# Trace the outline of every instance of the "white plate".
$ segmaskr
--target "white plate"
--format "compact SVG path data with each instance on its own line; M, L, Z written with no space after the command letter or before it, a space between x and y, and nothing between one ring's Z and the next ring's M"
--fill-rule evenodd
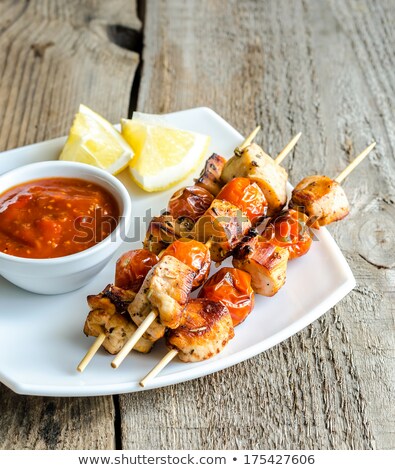
M72 293L56 296L41 296L26 292L0 278L0 381L16 392L23 394L53 396L90 396L140 391L138 382L157 362L166 351L162 341L158 343L150 354L144 355L133 352L116 371L110 367L111 357L104 350L99 351L83 374L76 372L76 366L94 339L83 336L82 329L88 310L86 302L86 295L97 293L113 280L115 260L123 251L140 247L140 241L145 232L145 223L138 220L150 209L152 215L159 214L165 207L174 189L160 193L148 194L136 187L125 172L120 177L132 195L133 210L139 234L134 242L126 243L106 268L87 286ZM273 298L257 296L254 310L244 323L237 327L236 336L221 354L201 363L186 364L174 359L147 388L156 388L197 378L231 366L258 354L279 343L304 328L322 315L344 297L355 285L354 277L343 255L326 229L320 229L319 240L314 243L308 254L289 263L286 286ZM176 126L210 135L212 139L210 150L229 157L242 140L242 136L212 110L205 108L197 108L168 115L169 121ZM0 155L0 174L13 168L33 162L57 159L65 139L60 138L5 152Z

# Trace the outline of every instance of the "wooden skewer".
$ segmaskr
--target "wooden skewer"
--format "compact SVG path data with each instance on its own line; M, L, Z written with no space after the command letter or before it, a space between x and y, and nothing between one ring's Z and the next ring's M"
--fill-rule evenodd
M118 368L123 361L133 348L137 342L143 335L158 315L155 311L151 311L134 333L124 345L117 355L111 363L112 368ZM210 240L204 244L210 249L212 241ZM162 250L159 254L159 259L165 250Z
M175 349L171 349L159 362L140 382L140 386L145 387L147 383L153 379L178 355L178 351ZM356 168L375 146L377 144L375 142L370 145L347 166L339 175L335 180L340 183ZM280 164L285 157L292 149L301 136L301 133L298 133L284 148L280 153L275 160L276 164ZM237 148L242 150L242 147Z
M371 144L364 150L345 168L335 179L336 182L340 183L358 166L371 151L376 145L376 142L374 142Z
M156 312L152 311L149 314L140 325L132 336L127 341L111 363L112 368L118 368L123 361L146 331L158 315ZM77 368L81 373L93 357L104 341L106 336L102 333L88 351L86 355L78 366ZM252 142L256 135L260 131L260 126L257 126L254 130L243 142L239 148L241 150ZM210 248L211 244L211 240L205 244ZM159 258L164 251L164 250L159 254Z
M277 156L274 160L276 164L280 165L281 163L291 151L294 147L301 136L302 134L300 131L283 149Z
M154 378L165 368L167 364L173 360L178 354L178 350L174 349L171 349L160 361L140 382L140 386L144 387L147 383L148 382Z
M124 345L111 363L112 368L118 368L123 361L146 331L158 315L155 311L151 311L133 334Z
M93 357L101 346L106 338L106 335L102 332L96 339L95 341L88 350L84 357L81 361L77 367L77 371L82 372L83 372L86 367L90 362Z
M235 155L240 156L242 152L242 150L250 144L254 139L261 128L260 126L257 126L250 134L242 143L242 144L235 149L234 152Z

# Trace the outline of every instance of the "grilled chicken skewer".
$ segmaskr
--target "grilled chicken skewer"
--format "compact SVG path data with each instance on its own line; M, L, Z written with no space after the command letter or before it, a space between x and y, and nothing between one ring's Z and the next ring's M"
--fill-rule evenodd
M343 219L349 212L349 204L345 193L340 184L369 153L376 146L375 142L370 145L358 156L333 180L327 176L319 175L308 176L296 185L292 193L292 197L290 203L290 207L298 209L305 213L310 218L309 224L316 227L327 225L333 222Z
M176 329L168 330L166 334L166 342L170 350L154 368L141 380L140 385L143 387L159 373L172 359L178 355L179 359L184 362L194 362L206 360L221 352L224 348L230 339L234 338L234 330L231 316L227 308L218 302L214 302L207 299L191 299L188 303L185 310L185 322Z
M117 261L116 278L116 285L125 289L132 289L137 292L148 271L157 261L157 259L154 253L159 254L171 242L181 235L173 224L170 217L162 216L154 219L150 225L150 235L146 240L145 247L151 250L135 250L126 253ZM212 202L213 197L212 193L217 194L222 185L220 178L225 161L226 160L215 154L207 160L205 169L193 188L194 192L190 195L201 200L204 195L206 199L205 204ZM100 332L96 340L87 353L82 363L82 371L103 343L104 343L107 337L105 333ZM236 151L240 152L251 143L260 128L259 125ZM207 269L206 274L202 268L203 273L195 277L194 288L198 287L207 278L209 270ZM293 139L284 149L281 153L278 158L283 154L285 156L295 144L297 139ZM147 325L152 321L153 315L147 320ZM206 267L211 264L206 258ZM199 204L194 203L192 209L194 209ZM137 265L141 267L139 271L136 267ZM187 215L191 216L193 211Z
M117 368L133 348L144 333L149 340L155 341L164 336L166 328L177 328L184 320L184 309L193 286L193 281L196 274L194 270L172 256L166 255L161 258L157 265L151 268L135 298L130 305L128 309L131 318L139 327L124 345L111 364L113 368Z
M295 187L290 206L300 209L306 213L296 211L291 208L269 221L263 234L242 244L235 250L233 258L233 265L250 273L252 280L252 287L256 293L267 296L273 296L284 285L286 277L287 260L304 255L309 249L312 241L311 231L309 225L317 224L318 226L325 225L345 217L348 213L348 202L344 192L339 183L362 161L376 144L371 144L334 180L324 176L317 176L307 177Z
M114 327L110 326L109 320L115 313L120 314L127 313L127 308L123 308L127 302L131 302L138 291L146 275L152 266L156 264L159 260L156 255L147 250L141 249L125 252L118 260L116 265L115 280L115 286L109 285L98 295L88 296L88 304L92 310L88 316L84 329L85 334L97 337L76 369L81 372L85 369L96 353L102 345L112 354L116 354L118 351L111 352L106 347L105 339L109 337L109 332L114 331ZM137 327L128 327L129 335L133 334ZM118 316L113 320L123 323L126 321ZM94 326L95 321L99 326ZM105 315L111 315L108 319Z
M247 178L235 178L221 188L220 176L224 165L224 159L215 154L208 160L204 171L194 187L184 188L182 197L173 196L169 204L170 214L174 216L186 214L185 218L195 224L193 232L188 232L189 227L185 227L188 235L204 243L210 243L212 260L218 263L229 256L242 239L250 230L252 221L256 226L266 214L267 206L266 199L259 185ZM177 231L170 221L168 215L163 215L158 226L158 219L154 220L157 226L156 237L152 236L153 230L149 230L149 235L146 239L146 243L157 253L176 236ZM276 160L281 161L296 143L300 136L299 133L280 153ZM245 143L234 152L240 154L246 149ZM210 205L202 217L201 214L208 204ZM218 196L212 201L213 193ZM196 206L199 216L196 216ZM203 184L202 188L197 184Z
M262 295L274 295L285 281L285 274L288 258L301 256L307 252L311 244L311 237L297 231L291 224L302 219L302 223L306 224L306 217L302 217L292 209L282 213L279 219L271 221L263 236L256 237L240 245L234 259L234 265L252 273L253 286L257 292L264 286ZM311 181L312 187L319 186L312 190L313 195L317 196L319 212L313 210L307 215L314 216L321 226L348 215L346 213L340 217L337 208L343 203L343 197L335 183L339 184L366 156L373 149L374 143L366 149L333 181L319 177ZM180 338L180 345L170 341L170 347L177 348L187 347L186 351L180 350L171 350L149 374L139 383L144 387L148 381L153 379L175 356L184 354L184 360L188 361L189 346L187 338L181 333L169 332L168 336L177 340ZM275 233L280 227L280 241L276 238L275 243L267 242L268 232ZM286 231L285 238L281 232L285 225ZM332 208L329 213L324 211L328 206ZM328 185L328 189L325 194L324 185ZM255 285L256 280L261 281Z
M195 185L186 187L177 191L171 198L169 202L168 212L152 219L149 225L145 239L143 244L145 248L157 254L161 252L170 244L178 238L183 238L189 235L195 223L207 210L222 187L221 174L226 161L224 157L214 153L207 160L204 168L200 176L195 181ZM243 148L251 143L260 129L259 125L245 140L239 148Z
M196 221L201 217L210 206L214 197L217 197L223 187L224 183L223 171L228 164L224 158L214 153L207 161L201 175L196 181L194 186L186 187L177 191L170 200L168 209L175 222L175 232L181 231L182 236L187 236L187 232L191 230ZM296 144L301 135L301 132L289 142L279 154L274 161L278 165L290 152ZM243 151L251 144L252 140L248 138L241 146L235 149L235 155L232 159L241 158ZM248 172L243 166L243 160L241 163L240 168L230 177L230 181L236 177L244 178ZM269 167L273 169L273 161L271 160ZM276 172L278 167L274 167ZM252 165L256 165L255 161Z
M185 268L189 268L193 272L192 286L188 291L198 288L208 277L211 265L211 261L209 247L204 245L197 241L188 239L183 241L182 239L176 241L165 250L160 253L160 259L169 258L173 258L179 262L179 267L175 266L171 275L175 280L179 276L186 276ZM157 319L157 312L153 310L148 313L145 318L141 319L142 315L141 308L147 313L147 306L141 303L136 306L131 306L129 312L133 319L139 326L135 333L129 339L122 350L112 363L113 367L117 368L142 335L147 332L151 337L152 340L156 340L163 336L165 330L164 326L169 327L171 326L169 318L164 322ZM143 300L148 288L146 285L152 281L147 280L149 273L142 287L144 291L142 295ZM184 278L181 282L186 282Z
M302 133L298 133L287 145L274 160L268 155L256 144L252 144L235 153L233 157L227 161L222 171L221 178L223 182L228 183L236 177L245 177L256 183L262 191L268 203L268 215L272 215L282 210L287 201L287 189L286 185L288 178L287 172L279 165L296 144Z
M117 368L131 350L136 342L144 333L151 334L150 332L157 321L158 312L154 309L147 312L147 296L145 293L141 294L143 287L147 290L146 284L150 282L148 274L135 300L129 308L130 315L139 326L135 333L127 342L112 362L112 367ZM149 225L149 233L144 242L144 247L151 250L156 254L162 253L167 241L174 242L175 234L174 225L162 216ZM210 187L210 181L213 185L217 175L213 165L206 166L206 170L196 183L202 187ZM188 292L194 287L205 280L204 274L200 279L196 269L189 268L193 273L192 287ZM261 127L259 125L245 140L241 145L241 149L250 144L255 137ZM159 327L152 335L151 339L155 340L164 335L164 330ZM145 315L136 311L136 303L139 309L145 309ZM211 250L211 240L205 240L207 247ZM207 259L199 261L209 267L210 261L207 264ZM149 301L156 294L151 289ZM161 260L172 258L166 255ZM164 322L164 326L171 327ZM162 240L164 234L166 241ZM187 275L184 281L188 279ZM226 205L225 201L222 205ZM202 271L201 267L198 271ZM177 274L181 275L181 271ZM222 160L218 159L219 163Z
M84 327L84 333L88 336L95 336L97 338L77 367L78 372L82 372L89 363L98 349L102 346L111 354L118 353L128 338L136 331L137 327L133 322L127 313L127 308L136 295L134 291L122 289L110 284L100 294L88 296L88 304L91 309L87 317ZM137 351L146 353L151 350L153 343L147 339L141 338L139 342L134 346Z

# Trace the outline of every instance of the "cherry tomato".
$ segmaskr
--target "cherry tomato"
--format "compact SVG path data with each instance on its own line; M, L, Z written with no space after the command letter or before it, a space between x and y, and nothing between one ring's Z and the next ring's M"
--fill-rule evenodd
M161 255L161 256L169 255L174 257L194 270L196 273L193 283L193 288L195 289L201 286L207 278L209 274L211 262L210 251L208 247L202 243L198 241L190 239L179 239L174 242L165 249Z
M262 235L265 239L275 245L287 248L289 252L289 259L293 259L304 255L309 251L312 241L310 230L307 224L308 218L306 214L297 211L293 209L285 211L277 216L270 219Z
M203 286L199 294L199 298L205 298L219 302L228 308L235 326L243 322L252 310L254 305L254 292L251 286L251 276L247 272L234 268L221 268L218 272L211 277Z
M217 197L219 199L228 201L237 207L247 215L253 225L257 225L262 217L266 215L268 205L265 197L258 185L247 178L243 178L235 178L225 185L221 190Z
M182 218L188 218L194 222L203 215L210 206L214 198L214 197L209 191L202 187L194 185L196 186L192 186L186 187L177 191L170 199L168 210L175 219Z
M159 259L154 253L144 249L138 249L124 253L118 260L116 264L115 281L115 286L125 289L133 290L134 292L138 292L147 274L152 267L156 265Z

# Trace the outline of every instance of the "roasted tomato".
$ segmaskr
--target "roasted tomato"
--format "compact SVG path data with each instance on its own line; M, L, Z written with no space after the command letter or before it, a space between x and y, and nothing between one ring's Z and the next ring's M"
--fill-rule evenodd
M222 268L207 281L202 288L199 294L199 298L204 298L219 302L228 308L235 326L243 322L252 310L254 305L254 292L251 286L251 276L247 272L234 268L226 268Z
M306 214L297 211L293 209L289 209L270 219L262 235L263 238L275 245L287 248L289 252L289 259L293 259L305 255L309 250L312 242L311 229L307 226L308 217Z
M191 239L181 239L174 242L161 253L161 256L169 255L174 257L194 270L196 273L193 283L193 289L200 287L205 281L209 275L211 262L210 251L208 247L202 243Z
M157 264L159 258L153 253L145 249L138 249L124 253L118 260L116 264L115 279L115 285L123 289L133 290L134 292L138 292L147 274L152 267Z
M257 225L266 214L268 205L265 197L258 185L247 178L238 177L233 179L222 188L217 197L219 199L228 201L237 207L246 214L252 223L252 225Z
M192 186L186 187L177 191L170 199L168 209L170 213L174 218L174 219L187 218L194 222L203 215L210 206L214 198L214 196L205 188L196 185Z

